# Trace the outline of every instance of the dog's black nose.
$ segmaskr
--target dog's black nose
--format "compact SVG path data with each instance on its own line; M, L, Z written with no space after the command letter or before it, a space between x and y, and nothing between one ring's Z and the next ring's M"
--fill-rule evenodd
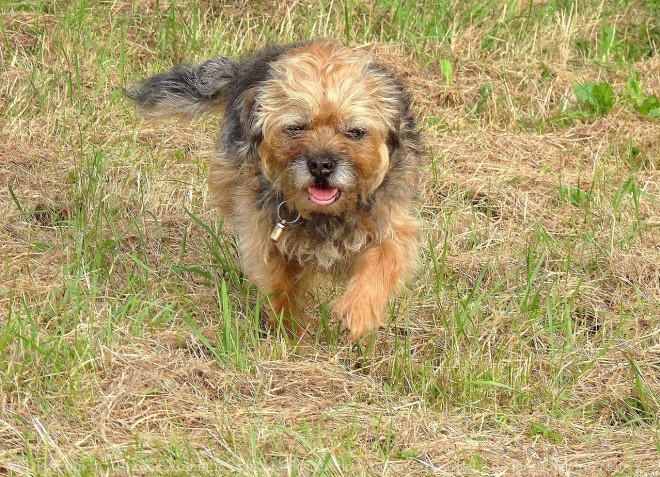
M335 160L326 156L317 156L319 157L314 157L308 160L307 163L308 168L313 177L318 178L324 178L328 176L335 168L336 164Z

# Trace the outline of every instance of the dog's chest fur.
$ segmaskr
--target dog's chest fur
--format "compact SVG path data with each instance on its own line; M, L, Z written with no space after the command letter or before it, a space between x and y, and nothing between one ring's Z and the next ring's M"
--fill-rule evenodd
M296 260L303 266L314 266L325 271L346 269L352 262L354 256L373 240L373 232L360 221L359 216L341 217L326 216L319 214L291 225L285 232L282 238L275 246L288 260Z

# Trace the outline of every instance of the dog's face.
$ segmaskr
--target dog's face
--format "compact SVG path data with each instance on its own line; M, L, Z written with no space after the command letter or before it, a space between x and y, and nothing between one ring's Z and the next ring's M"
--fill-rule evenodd
M352 210L381 184L390 164L390 158L397 145L397 132L400 126L402 113L402 90L390 76L372 65L368 60L346 49L335 49L331 44L319 43L291 51L271 65L270 77L262 86L256 96L253 127L260 130L261 139L257 150L263 173L291 208L295 208L303 216L318 213L338 215Z

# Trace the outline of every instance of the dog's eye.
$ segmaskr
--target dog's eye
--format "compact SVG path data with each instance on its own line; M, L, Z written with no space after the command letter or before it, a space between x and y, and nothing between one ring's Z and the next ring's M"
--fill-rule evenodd
M346 136L351 139L355 140L359 140L363 138L366 134L366 130L361 128L354 128L345 132Z
M290 134L294 134L308 130L308 126L303 124L304 125L292 125L285 127L285 131L289 133Z

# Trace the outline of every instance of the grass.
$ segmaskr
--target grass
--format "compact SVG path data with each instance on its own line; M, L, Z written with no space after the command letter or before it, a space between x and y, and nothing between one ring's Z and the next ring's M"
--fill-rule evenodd
M147 474L264 475L657 475L660 456L660 333L660 163L658 3L620 0L569 2L473 1L273 2L43 2L4 1L0 7L0 57L4 81L0 82L0 418L0 475L143 475ZM206 165L219 120L211 117L197 124L144 122L121 96L120 87L182 61L199 61L217 54L236 55L267 44L320 36L363 45L399 73L412 92L429 148L428 184L419 211L425 223L420 271L405 293L391 304L388 326L356 348L345 344L336 319L324 307L331 297L319 292L318 330L310 346L301 348L264 329L262 311L269 301L242 276L233 239L207 208Z

